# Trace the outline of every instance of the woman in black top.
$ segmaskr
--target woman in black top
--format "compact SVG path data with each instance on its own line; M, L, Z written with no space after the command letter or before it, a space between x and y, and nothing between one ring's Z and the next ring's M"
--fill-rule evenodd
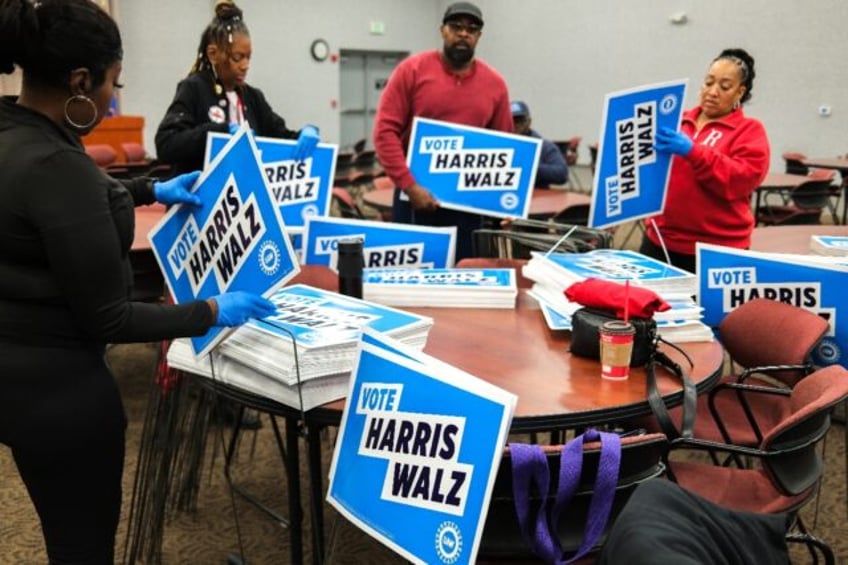
M260 90L247 84L246 79L252 53L251 39L241 10L229 0L218 1L215 10L216 15L203 32L193 66L188 77L180 81L174 98L159 126L155 139L158 160L172 164L177 173L202 169L207 132L232 132L245 121L256 136L297 139L295 158L299 160L310 157L320 139L316 126L306 125L298 132L287 128L285 120L274 112Z
M197 198L188 191L198 174L184 175L162 184L145 178L119 182L104 174L86 154L79 138L95 128L107 111L121 71L122 47L117 25L97 4L88 0L4 0L0 6L0 73L12 73L15 63L24 70L20 97L0 100L0 442L9 446L40 518L50 563L113 564L114 540L120 512L125 420L121 399L103 356L106 343L149 341L203 334L213 326L232 326L273 311L273 304L259 296L238 292L180 305L135 303L128 300L132 279L127 258L134 232L133 206L155 202L197 204Z

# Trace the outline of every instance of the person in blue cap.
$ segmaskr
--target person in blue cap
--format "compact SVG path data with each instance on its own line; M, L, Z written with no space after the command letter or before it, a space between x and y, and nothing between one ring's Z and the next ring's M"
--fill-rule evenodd
M193 66L188 77L179 82L175 96L159 126L155 138L158 159L173 166L177 174L202 169L208 132L232 133L246 121L254 135L297 140L295 159L309 158L320 140L317 127L308 124L298 131L288 129L285 120L274 112L261 90L246 83L252 52L251 39L240 8L229 0L220 0L215 7L215 16L203 32Z
M556 145L551 141L542 137L537 131L531 128L532 121L529 108L525 102L516 100L510 104L513 119L514 133L530 136L542 140L542 147L535 182L535 188L549 188L551 184L558 185L565 184L568 180L568 166L562 153Z

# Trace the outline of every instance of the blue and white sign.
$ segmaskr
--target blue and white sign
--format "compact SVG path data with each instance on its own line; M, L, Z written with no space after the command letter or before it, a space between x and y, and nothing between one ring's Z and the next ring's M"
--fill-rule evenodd
M617 282L630 281L645 285L658 282L680 281L681 285L695 278L694 274L631 250L599 249L583 253L549 253L531 252L532 257L543 259L556 267L565 271L576 279L597 278Z
M337 247L339 240L355 237L363 240L364 268L441 268L453 266L455 255L456 227L433 227L375 221L329 217L314 217L307 220L304 238L304 264L323 265L336 269L338 256Z
M205 168L193 190L203 201L202 207L173 206L151 232L149 237L153 251L176 303L208 298L227 291L246 290L267 296L299 272L299 266L286 233L278 207L271 198L252 137L245 128L233 135L209 167ZM214 327L203 336L190 338L196 356L204 355L226 335L229 329Z
M457 268L435 268L431 269L366 269L363 274L363 285L379 285L403 287L409 288L414 287L438 288L491 287L514 289L516 285L514 269L500 268L485 269Z
M516 403L516 396L384 336L365 330L331 464L328 500L347 519L408 560L423 564L457 564L474 563L495 477Z
M663 211L671 161L671 155L658 153L654 148L655 134L658 128L665 127L675 130L679 128L686 87L686 80L648 85L609 94L605 97L593 194L590 209L589 227L604 228L654 215Z
M416 181L431 192L443 207L497 217L528 217L529 210L541 148L541 139L415 117L407 154L407 163Z
M825 255L832 255L843 256L848 255L848 236L837 236L811 235L810 247L814 252Z
M762 253L706 244L697 244L697 270L699 274L699 301L704 310L704 322L710 326L717 326L727 313L751 299L765 298L787 303L820 315L829 321L830 329L815 352L813 361L818 365L840 364L845 367L848 348L848 317L842 318L840 314L848 312L848 294L844 291L848 283L848 266L812 261L805 263L803 256Z
M275 138L257 137L256 142L265 176L274 199L281 208L283 220L288 231L302 231L307 217L329 215L338 148L336 145L319 143L311 157L298 162L292 158L297 141ZM227 143L231 135L213 132L208 134L205 158L205 164L209 164Z

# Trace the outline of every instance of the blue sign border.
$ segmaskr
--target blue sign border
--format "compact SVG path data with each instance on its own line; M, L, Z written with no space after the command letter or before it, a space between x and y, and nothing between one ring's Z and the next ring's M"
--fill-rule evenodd
M656 215L663 210L670 171L671 155L656 152L654 148L655 133L660 126L675 130L679 128L688 81L684 79L641 86L605 95L602 117L597 159L588 225L600 229ZM624 192L632 193L625 198Z
M252 135L243 127L231 139L200 176L192 191L204 201L201 207L173 205L148 235L152 249L174 300L177 304L211 297L228 291L243 290L269 296L299 272L300 268L285 229L279 208L272 200L258 157L258 152ZM202 336L192 337L190 341L196 356L207 355L232 329L215 326ZM231 257L231 262L238 265L233 272L221 267L228 261L216 262L219 253ZM225 234L213 228L219 224L228 226ZM240 251L243 258L239 264L237 248L246 243ZM232 212L236 201L240 202L237 212ZM245 215L250 209L255 211L250 217ZM225 239L228 243L224 246L219 243Z
M699 287L698 292L699 302L704 309L703 322L715 328L732 309L753 298L769 298L789 303L825 317L830 322L830 329L814 352L813 359L817 365L839 364L845 367L848 347L848 294L844 291L848 280L848 266L822 262L820 256L811 257L808 263L804 263L804 256L758 252L700 243L695 246Z
M407 154L407 164L417 183L429 190L443 207L473 213L505 218L515 217L528 218L542 143L540 139L424 118L416 117L413 122ZM466 158L475 160L477 164L490 160L504 160L512 151L512 157L508 163L499 163L484 167L449 166L449 170L444 171L434 170L433 161L436 149L431 152L422 152L421 147L425 139L445 141L449 147L442 151L445 163L461 162ZM463 178L482 183L480 188L461 189L460 185ZM515 186L510 186L516 172L519 176ZM497 182L486 184L486 180L502 182L499 187Z
M415 563L473 564L478 549L493 485L508 433L517 398L512 394L366 328L360 344L360 354L351 378L351 384L334 451L327 500L350 521L387 546ZM411 458L393 449L377 450L362 443L367 417L381 417L381 413L386 416L398 415L415 421L462 420L462 430L454 436L458 443L451 457L443 460L436 456L420 455ZM419 465L451 463L461 469L472 470L461 511L444 501L424 500L415 495L399 498L384 490L393 461L401 463L414 461ZM366 409L364 385L378 386L397 392L393 409L385 405L387 411Z
M333 144L319 143L311 157L298 164L292 158L297 141L265 137L255 137L256 144L260 154L260 161L267 176L269 164L277 164L279 168L284 167L284 171L300 175L308 173L314 174L307 179L318 179L318 187L314 198L300 202L288 202L280 204L283 220L288 231L294 233L298 233L304 230L307 216L328 216L330 212L338 150L338 146ZM223 133L211 132L207 135L204 162L207 166L224 146L231 136ZM269 189L274 198L281 188L269 180ZM310 171L304 171L307 166Z

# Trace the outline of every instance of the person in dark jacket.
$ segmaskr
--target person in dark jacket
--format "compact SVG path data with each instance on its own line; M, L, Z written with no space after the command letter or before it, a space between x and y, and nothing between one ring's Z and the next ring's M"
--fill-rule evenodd
M20 97L0 99L0 443L8 446L40 519L49 564L114 564L114 545L121 507L126 419L119 391L104 358L106 343L144 342L204 334L213 326L237 326L251 317L263 317L275 311L273 303L257 295L239 291L173 306L129 301L132 281L128 255L134 235L134 206L158 202L200 204L189 191L199 173L193 173L162 182L142 177L121 182L106 175L86 153L79 138L96 127L108 110L114 92L119 86L123 45L115 22L94 2L87 0L4 0L0 5L0 73L13 73L16 64L24 70Z
M510 105L515 133L532 137L542 140L542 146L535 181L535 188L549 188L551 184L562 185L568 181L568 165L560 149L551 141L542 137L537 131L531 128L532 120L528 105L522 101L513 101Z
M230 1L224 0L215 5L215 16L202 34L195 60L188 77L179 82L175 96L159 126L155 138L157 159L173 166L177 174L202 169L208 132L230 133L246 122L255 135L287 139L297 139L296 158L300 160L311 156L319 140L318 128L308 124L299 131L289 129L284 119L274 112L261 90L245 83L252 53L251 39L240 8Z

